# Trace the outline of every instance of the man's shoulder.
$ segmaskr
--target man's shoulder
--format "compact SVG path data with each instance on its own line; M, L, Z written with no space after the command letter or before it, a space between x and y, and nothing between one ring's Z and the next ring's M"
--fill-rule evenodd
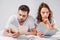
M34 22L35 22L35 18L34 17L29 15L27 19L27 21Z
M14 18L18 16L16 15L11 15L10 18Z
M29 19L34 20L33 16L29 15L28 18Z
M13 15L9 17L9 21L13 21L17 19L17 16L15 15Z
M15 15L12 15L12 17L11 15L9 19L14 19L18 16Z

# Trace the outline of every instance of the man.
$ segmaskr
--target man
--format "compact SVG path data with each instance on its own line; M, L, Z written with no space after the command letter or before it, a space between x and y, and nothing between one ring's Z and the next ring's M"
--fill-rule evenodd
M30 11L29 7L25 5L21 5L18 10L18 11L17 15L14 15L10 17L8 22L4 30L4 35L9 36L15 38L19 36L20 34L20 32L19 31L13 32L12 30L14 29L12 29L10 24L15 25L16 28L19 29L19 27L23 26L27 26L28 28L28 32L27 32L24 34L31 35L35 35L36 33L37 32L33 29L34 27L33 28L35 20L31 17L33 16L29 16L29 11ZM13 27L13 26L12 25L12 27ZM23 28L23 30L24 30L24 29Z

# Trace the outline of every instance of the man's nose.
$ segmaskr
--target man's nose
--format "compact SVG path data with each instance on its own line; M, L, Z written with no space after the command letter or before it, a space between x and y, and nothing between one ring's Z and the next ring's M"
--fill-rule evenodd
M23 18L21 15L20 18Z

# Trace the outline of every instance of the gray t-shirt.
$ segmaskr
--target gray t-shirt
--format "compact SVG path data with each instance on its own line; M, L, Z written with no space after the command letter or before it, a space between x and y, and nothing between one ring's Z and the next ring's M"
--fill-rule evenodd
M57 28L56 30L52 29L54 30L48 30L42 22L38 23L38 26L36 28L37 32L43 32L45 34L43 35L50 36L56 33L57 32ZM55 25L53 24L55 24L53 20L52 20L51 24Z
M18 21L17 16L18 15L14 15L10 17L5 27L7 29L11 28L10 27L10 24L13 24L17 29L21 26ZM28 27L28 31L32 28L34 28L35 19L31 16L28 16L26 20L23 25Z

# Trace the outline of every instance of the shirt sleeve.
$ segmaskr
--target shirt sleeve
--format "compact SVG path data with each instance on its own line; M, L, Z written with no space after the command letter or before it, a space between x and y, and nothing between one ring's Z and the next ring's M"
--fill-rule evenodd
M31 16L30 15L28 21L29 29L35 28L34 27L35 19Z
M54 19L53 18L51 24L55 25L55 23L56 23Z
M6 29L9 29L10 27L10 25L13 21L14 17L12 15L7 22L5 26Z

